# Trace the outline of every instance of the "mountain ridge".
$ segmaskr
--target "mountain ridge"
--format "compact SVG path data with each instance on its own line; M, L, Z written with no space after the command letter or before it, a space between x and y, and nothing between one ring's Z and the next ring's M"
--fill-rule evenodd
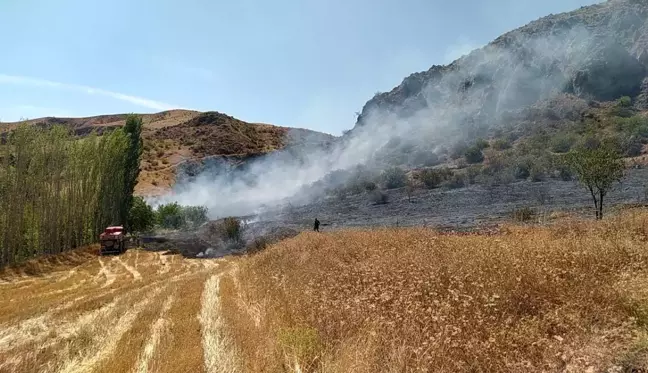
M471 109L463 118L456 118L456 113L451 113L454 124L464 124L465 120L482 122L478 124L487 127L507 110L519 110L555 93L570 93L587 100L607 101L626 95L632 97L638 107L648 109L648 0L612 0L572 11L543 17L502 35L486 45L446 65L434 65L428 70L411 74L391 91L377 94L364 105L356 123L356 127L365 125L385 113L400 118L411 118L424 109L438 110L449 104L461 110Z

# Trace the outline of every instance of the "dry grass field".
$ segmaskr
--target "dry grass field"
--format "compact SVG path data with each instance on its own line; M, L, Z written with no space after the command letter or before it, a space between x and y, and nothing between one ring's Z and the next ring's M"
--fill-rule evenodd
M219 315L218 288L219 277L227 267L227 262L210 260L188 260L178 256L134 250L120 256L98 256L95 247L35 261L21 267L0 271L0 372L218 372L223 370L208 369L223 360L224 342L221 334L222 326Z
M648 210L631 209L602 222L582 222L565 219L551 226L507 226L498 231L468 234L439 233L428 229L392 229L302 234L252 255L219 260L196 260L133 249L123 255L98 257L96 247L40 259L0 272L0 372L346 372L641 372L648 364Z
M642 372L648 365L648 211L634 210L601 222L564 221L549 227L506 227L499 233L456 235L421 229L393 229L369 231L344 231L320 234L306 233L239 261L235 271L221 280L223 314L245 372Z

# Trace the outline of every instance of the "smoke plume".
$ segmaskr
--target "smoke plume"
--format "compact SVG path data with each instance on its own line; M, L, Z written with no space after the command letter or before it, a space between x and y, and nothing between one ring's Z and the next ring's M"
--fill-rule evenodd
M323 198L321 188L315 188L316 183L337 170L349 170L361 165L378 170L385 165L380 159L386 148L396 143L410 151L429 151L444 157L443 152L460 140L472 141L478 136L485 136L506 123L505 117L519 113L520 109L560 93L574 93L585 96L597 93L586 85L574 83L574 77L591 67L592 60L604 52L608 65L610 57L619 60L624 69L629 56L624 48L614 56L609 51L609 45L594 37L583 27L573 27L565 30L531 34L521 32L508 34L446 66L434 66L428 71L411 75L391 92L378 95L365 106L354 129L330 146L310 147L290 146L286 149L247 162L240 167L221 159L208 160L198 176L179 181L174 192L154 202L161 203L175 201L181 204L207 206L212 218L249 215L286 203L307 203L316 198ZM414 166L409 155L404 151L402 166Z

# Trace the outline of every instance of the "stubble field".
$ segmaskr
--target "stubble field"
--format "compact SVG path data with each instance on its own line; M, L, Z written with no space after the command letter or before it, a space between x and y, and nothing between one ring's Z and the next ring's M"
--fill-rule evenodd
M218 298L218 280L228 264L213 260L190 260L160 252L133 250L119 256L98 256L95 247L34 261L25 266L0 272L0 372L187 372L220 371L212 369L222 357L223 340L219 334L221 329Z

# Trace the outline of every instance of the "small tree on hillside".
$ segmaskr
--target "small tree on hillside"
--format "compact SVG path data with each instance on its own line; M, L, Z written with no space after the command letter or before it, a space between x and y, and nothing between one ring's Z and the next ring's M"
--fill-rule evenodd
M406 185L406 189L405 189L409 204L410 203L412 202L412 199L411 199L415 190L415 184L410 180L409 179Z
M596 212L596 217L599 221L603 216L603 203L605 195L609 192L615 182L619 182L623 176L624 166L623 159L615 147L608 145L602 145L595 148L582 147L568 154L567 159L569 165L577 176L579 181L588 189L593 199Z

